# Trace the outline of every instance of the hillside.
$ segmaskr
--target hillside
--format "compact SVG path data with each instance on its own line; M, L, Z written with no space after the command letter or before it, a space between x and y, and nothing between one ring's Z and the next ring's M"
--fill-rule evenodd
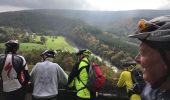
M35 33L39 35L58 36L57 35L63 36L77 47L80 48L88 48L94 53L102 57L102 58L111 62L114 64L119 65L124 61L131 60L135 56L137 52L137 48L136 44L138 41L133 40L132 44L128 38L127 39L128 34L135 30L137 21L142 18L149 20L150 19L157 16L170 14L170 10L145 10L123 11L88 11L66 10L47 10L44 9L40 10L30 10L10 12L0 13L0 26L2 30L0 28L0 36L1 34L0 41L2 42L9 39L12 33L16 39L17 34L24 34L28 33L30 34ZM4 32L3 27L5 30Z
M142 18L149 19L150 19L157 16L166 15L170 14L170 10L143 10L123 11L88 11L68 10L47 10L43 9L45 10L28 10L22 11L10 12L0 13L0 26L7 26L20 27L34 32L41 31L53 30L57 33L66 33L68 34L75 26L86 25L95 27L102 30L103 31L108 31L119 36L124 36L128 33L133 30L136 26L137 21Z
M72 19L64 18L60 16L52 16L39 13L37 13L33 11L22 11L24 12L19 12L1 13L0 16L0 26L5 26L19 28L24 29L29 32L41 32L46 33L44 32L52 31L56 33L54 34L62 33L66 33L70 32L72 28L79 25L80 24L84 24L83 22Z
M145 18L148 19L159 16L166 15L170 14L170 10L140 10L122 11L87 11L69 10L37 10L34 12L39 13L54 16L61 16L65 18L73 19L77 19L85 22L89 24L89 25L96 26L96 27L101 29L105 31L108 31L108 28L111 26L119 24L125 24L121 22L128 22L134 24L132 23L136 23L137 20L141 18ZM128 26L130 24L126 24L123 26L127 25ZM119 28L118 30L120 30Z

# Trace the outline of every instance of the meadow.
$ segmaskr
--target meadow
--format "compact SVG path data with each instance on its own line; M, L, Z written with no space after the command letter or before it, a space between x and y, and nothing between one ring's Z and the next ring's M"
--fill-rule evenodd
M60 49L64 51L74 52L77 50L67 42L65 38L61 36L57 36L57 38L53 38L49 36L43 36L47 39L46 40L45 44L35 43L20 43L20 49L18 50L23 51L30 51L34 49L34 50L43 49L43 50L47 49L52 50L56 50ZM36 42L40 41L40 36L36 36L35 40ZM0 45L3 49L4 47L4 43L0 43Z

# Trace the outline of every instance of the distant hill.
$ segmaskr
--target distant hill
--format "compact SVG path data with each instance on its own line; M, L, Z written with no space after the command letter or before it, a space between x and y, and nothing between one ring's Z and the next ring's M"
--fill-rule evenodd
M52 10L43 9L39 10L28 10L9 12L0 13L0 27L5 27L3 26L17 28L24 30L26 34L26 32L31 33L35 33L47 35L51 34L56 35L61 35L66 37L73 42L77 46L83 48L89 48L101 55L105 55L98 52L98 48L103 46L104 50L103 49L99 52L105 51L114 54L122 50L128 52L129 52L134 55L137 51L136 45L129 42L129 39L127 38L128 34L135 30L137 21L142 18L149 20L154 17L165 15L169 15L170 14L170 10L143 10L121 11L91 11L69 10ZM135 43L138 41L132 41ZM98 47L94 47L94 45L98 46ZM93 42L94 44L91 43ZM110 51L115 51L113 52Z
M48 31L52 31L56 33L69 33L75 26L79 26L79 24L83 24L85 23L78 20L72 19L71 19L60 16L55 16L43 14L40 11L39 13L35 11L22 11L20 12L13 12L1 13L0 16L0 26L4 26L13 27L24 29L29 32L44 32L44 33Z
M126 36L133 30L135 30L137 21L142 18L147 19L145 20L149 20L152 18L164 15L168 15L170 14L170 10L140 10L122 11L88 11L70 10L36 10L35 12L44 14L54 16L61 16L64 18L66 18L80 20L92 26L94 26L104 31L106 31L115 34L119 36Z
M65 33L69 33L72 28L76 26L88 24L88 25L96 27L104 31L107 31L111 33L115 34L119 36L126 36L130 31L134 30L136 24L138 20L142 18L149 19L158 16L166 15L170 14L170 10L142 10L122 11L89 11L69 10L49 10L43 9L45 10L28 10L22 11L10 12L0 13L0 26L8 26L19 27L23 28L28 29L34 32L35 31L53 30L56 32Z

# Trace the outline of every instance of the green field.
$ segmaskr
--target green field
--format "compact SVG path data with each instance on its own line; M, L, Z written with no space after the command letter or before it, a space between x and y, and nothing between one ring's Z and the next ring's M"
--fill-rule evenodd
M50 49L55 50L59 49L64 50L71 52L75 52L76 49L67 42L64 37L60 36L59 36L56 38L50 38L49 36L45 36L46 39L47 37L47 40L45 44L30 43L20 43L20 50L23 51L29 51L33 49ZM40 37L38 35L36 38L36 41L40 41ZM0 45L2 46L3 44L2 42Z

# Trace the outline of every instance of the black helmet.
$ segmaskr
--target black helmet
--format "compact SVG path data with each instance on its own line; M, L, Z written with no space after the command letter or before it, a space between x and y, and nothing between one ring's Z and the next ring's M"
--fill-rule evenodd
M162 83L165 82L170 75L170 61L166 54L165 50L166 50L170 51L170 15L166 16L163 16L155 18L149 21L147 21L143 19L138 22L138 30L133 34L129 35L129 37L133 38L137 38L143 42L147 44L151 47L157 50L160 54L163 60L167 67L167 75L161 78L153 84L152 88L156 88L160 86L161 86Z
M16 52L19 48L19 44L18 40L10 40L6 42L5 45L6 49L6 53L10 52L15 53L16 53Z
M143 19L141 19L138 23L138 30L134 33L130 35L128 36L132 38L137 38L142 41L145 42L151 46L151 47L161 49L166 49L170 50L170 44L169 46L170 42L170 15L168 16L163 16L155 18L149 21L147 21Z
M133 66L137 65L136 61L128 61L130 62L126 62L121 66L126 67L128 67L132 65Z
M91 51L87 49L83 49L79 50L76 54L77 55L81 55L82 54L86 56L90 56L91 55Z
M44 50L46 51L42 52L40 56L44 58L44 57L47 58L49 57L54 58L56 53L56 51L52 50Z

